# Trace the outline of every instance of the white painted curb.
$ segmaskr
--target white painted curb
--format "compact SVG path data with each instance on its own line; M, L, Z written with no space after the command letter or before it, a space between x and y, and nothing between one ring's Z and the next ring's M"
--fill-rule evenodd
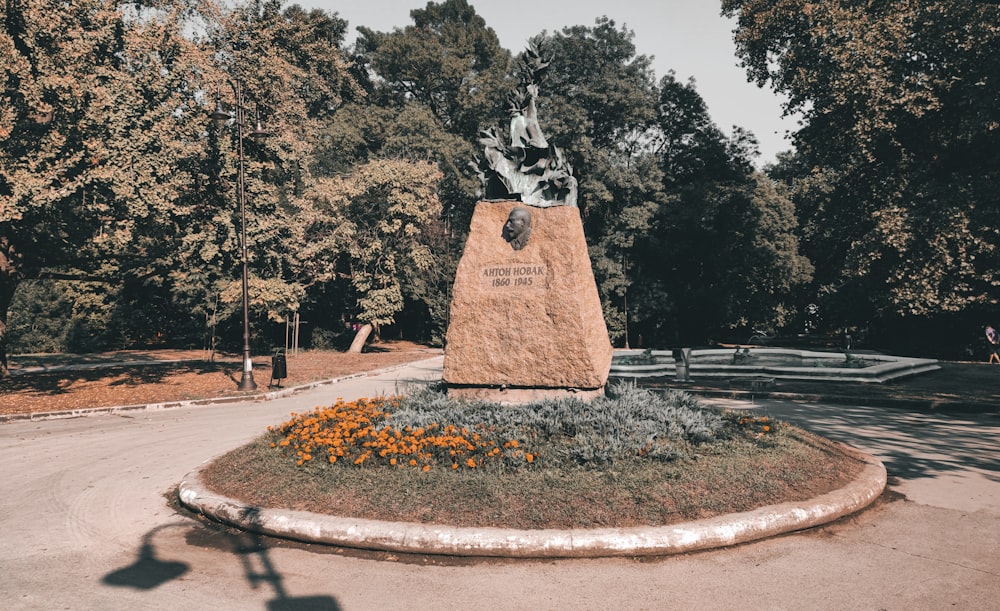
M443 555L523 558L576 558L667 555L730 546L825 524L865 508L879 497L886 485L886 470L880 460L844 445L846 451L866 463L857 479L843 488L806 501L782 503L750 511L666 526L646 527L555 530L525 530L445 526L433 524L402 523L330 516L308 512L271 508L258 508L211 492L201 483L199 473L206 465L188 474L179 485L179 498L184 505L213 519L248 531L306 542L372 550Z

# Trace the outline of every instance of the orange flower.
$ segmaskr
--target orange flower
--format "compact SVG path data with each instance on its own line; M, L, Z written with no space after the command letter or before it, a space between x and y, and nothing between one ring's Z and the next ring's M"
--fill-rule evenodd
M534 459L534 455L531 453L526 453L526 455L525 456L528 463L532 463Z
M422 468L423 473L424 472L428 472L430 470L430 466L429 465L424 465Z

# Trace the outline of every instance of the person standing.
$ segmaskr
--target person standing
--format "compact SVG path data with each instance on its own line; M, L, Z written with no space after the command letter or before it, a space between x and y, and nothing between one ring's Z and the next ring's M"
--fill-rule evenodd
M986 338L989 344L989 363L995 363L1000 364L1000 336L992 326L987 326L985 329Z

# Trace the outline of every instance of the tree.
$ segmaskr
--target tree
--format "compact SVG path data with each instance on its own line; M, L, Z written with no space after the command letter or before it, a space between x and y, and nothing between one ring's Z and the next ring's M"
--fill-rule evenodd
M552 58L539 89L538 108L539 120L548 141L564 151L579 182L578 204L581 208L597 283L612 339L627 342L629 290L636 282L640 261L635 249L652 230L651 220L656 208L662 204L659 169L649 159L650 130L654 127L656 90L649 58L636 52L633 33L625 28L618 28L613 20L601 17L592 27L572 26L555 33L540 33L530 43L545 56Z
M693 83L681 84L670 73L656 84L647 56L636 55L632 33L604 17L591 28L578 26L535 38L535 45L554 55L540 99L539 112L550 140L568 152L580 181L580 198L598 286L612 338L630 344L641 338L644 345L698 342L721 329L761 323L779 324L788 318L787 290L809 278L810 265L800 256L794 234L794 215L790 202L765 179L754 174L751 158L757 147L751 134L737 128L729 139L715 125Z
M1000 166L999 58L992 50L1000 40L1000 8L993 2L909 1L871 2L784 0L723 0L723 13L739 19L735 34L738 52L751 79L789 95L787 110L803 112L803 126L795 135L797 159L776 169L798 202L805 249L817 263L816 290L849 323L862 324L871 318L928 317L995 306L1000 296L997 273L1000 249L1000 215L995 186Z
M433 226L441 216L441 203L437 196L437 188L441 175L435 165L397 160L379 160L360 165L351 175L318 181L312 194L313 206L308 212L302 243L300 279L304 282L323 283L346 281L343 288L353 296L352 319L364 326L369 325L377 331L380 326L394 322L412 285L411 281L439 267L438 259L443 255L432 247Z
M40 277L126 282L154 300L167 293L193 310L213 308L220 294L232 299L239 257L238 212L233 191L237 166L235 130L207 130L208 114L217 91L233 102L229 84L243 82L249 118L271 119L272 140L264 146L247 142L248 227L254 303L271 314L294 307L303 290L288 279L296 265L289 239L296 234L296 211L306 204L301 197L312 181L310 159L320 125L345 100L362 96L340 47L347 23L320 11L280 10L280 2L270 1L224 10L210 2L158 2L150 6L91 0L55 4L41 0L6 2L0 39L5 81L0 128L0 338L11 296L21 280Z
M500 45L495 33L465 0L446 0L439 3L429 2L425 8L411 11L412 25L386 33L361 27L357 47L359 60L373 76L368 86L370 106L340 114L342 121L334 126L332 142L360 130L354 141L364 143L362 160L383 157L399 157L416 161L427 160L437 163L443 174L440 196L451 226L464 235L472 214L477 184L467 165L477 150L477 133L480 128L494 124L506 116L506 95L513 84L508 77L512 65L510 53ZM380 123L366 120L356 128L351 124L362 114L377 117Z
M432 269L406 277L412 294L404 299L403 319L425 318L422 335L432 342L443 339L449 305L450 285L476 199L478 181L466 165L477 152L477 131L505 116L505 98L512 83L507 79L511 63L510 53L501 47L495 33L465 0L445 0L410 12L414 24L385 34L361 27L356 56L367 94L364 100L342 106L321 133L322 141L315 158L315 173L328 176L350 174L356 166L384 159L405 160L420 165L431 162L441 171L436 194L441 203L441 217L431 230L438 261Z
M363 98L341 47L347 22L319 10L306 11L295 5L282 11L280 2L271 1L213 13L207 40L216 51L204 78L206 86L226 108L234 110L236 85L240 85L248 124L243 129L250 304L254 312L273 321L283 321L289 312L298 310L307 287L297 275L300 268L299 241L303 231L303 212L312 205L307 196L315 182L313 158L321 129L341 105ZM180 196L171 224L184 239L165 262L169 262L168 279L176 295L183 296L194 310L212 314L220 301L222 317L236 312L243 295L237 271L240 263L239 209L236 203L239 140L235 124L229 129L209 129L200 141L204 158L189 167L193 188ZM245 134L259 124L265 125L270 137L256 143ZM207 111L200 118L207 124Z
M5 66L0 117L0 359L6 372L4 340L8 308L17 286L26 279L44 277L106 279L126 273L138 278L150 274L162 234L149 230L151 220L164 218L176 193L185 189L186 176L172 171L178 160L192 157L197 146L191 109L198 106L192 82L205 62L205 53L182 34L190 10L185 6L163 2L154 9L102 0L75 0L69 4L37 0L9 1L3 6L0 34L0 62Z
M446 0L440 3L429 2L425 8L410 11L414 24L390 33L380 33L361 26L358 49L379 79L383 94L397 104L410 99L427 108L448 132L473 137L482 124L502 114L507 73L510 67L510 54L500 46L495 33L465 0Z
M704 101L697 92L694 81L680 83L670 74L661 79L655 152L664 178L664 190L669 199L654 221L659 230L646 255L646 260L666 262L647 270L657 286L666 287L668 299L647 290L644 301L647 320L660 326L647 326L647 334L686 343L703 341L719 331L758 326L778 328L788 322L796 306L789 300L793 289L810 279L812 265L799 254L794 209L786 194L766 177L754 171L751 161L757 147L753 136L737 127L728 139L711 119ZM666 326L667 321L674 321L673 328Z

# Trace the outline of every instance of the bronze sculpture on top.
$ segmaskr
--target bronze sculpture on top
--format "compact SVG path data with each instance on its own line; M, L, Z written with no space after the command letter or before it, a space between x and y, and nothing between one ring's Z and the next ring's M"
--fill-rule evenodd
M479 176L483 186L483 199L487 201L520 201L530 206L547 207L562 205L577 207L577 183L571 166L560 149L547 141L538 122L536 104L539 85L543 80L551 58L546 59L536 47L529 45L521 59L521 86L508 96L511 116L509 146L505 142L495 126L479 132L479 141L484 147L484 157L469 163Z

